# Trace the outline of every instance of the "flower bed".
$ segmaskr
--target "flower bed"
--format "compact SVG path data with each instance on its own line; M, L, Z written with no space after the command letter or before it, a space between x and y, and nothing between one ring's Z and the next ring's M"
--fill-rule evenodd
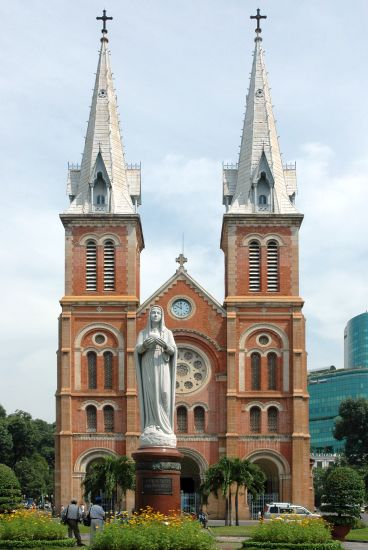
M169 516L154 512L149 508L140 514L136 514L129 520L125 522L115 521L107 524L103 532L97 534L93 547L94 550L128 550L214 550L216 545L214 540L207 531L200 526L199 522L188 517L177 514Z
M4 514L0 516L0 548L39 548L43 546L70 546L74 544L74 540L65 538L65 526L53 521L50 516L40 512L25 510L20 510L9 514Z
M265 549L292 550L339 550L343 548L339 542L331 540L331 535L330 526L322 519L312 518L314 519L300 519L300 516L288 515L282 518L277 518L268 522L261 523L252 535L252 539L243 543L243 547L247 550Z

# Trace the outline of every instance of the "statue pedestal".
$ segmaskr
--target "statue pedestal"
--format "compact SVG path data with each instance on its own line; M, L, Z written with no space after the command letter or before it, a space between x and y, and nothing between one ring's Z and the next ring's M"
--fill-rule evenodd
M160 447L148 447L139 449L131 455L136 463L136 500L135 507L136 511L149 506L155 510L167 515L172 511L179 511L181 507L180 488L181 461L183 456L176 448Z

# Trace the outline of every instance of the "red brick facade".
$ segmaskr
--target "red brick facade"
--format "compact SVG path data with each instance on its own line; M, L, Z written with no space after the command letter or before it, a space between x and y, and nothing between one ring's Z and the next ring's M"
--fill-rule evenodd
M302 215L270 215L266 217L226 214L224 218L221 245L225 255L226 298L223 306L206 293L181 266L174 275L159 291L143 304L139 306L139 254L144 244L138 215L123 216L63 215L62 220L66 230L66 292L62 301L59 334L57 406L56 503L59 507L73 497L82 498L80 484L88 466L94 459L111 454L131 454L136 450L139 433L139 412L133 355L137 335L146 323L148 308L156 302L165 310L166 325L173 331L179 350L177 408L181 408L181 420L177 431L178 448L184 455L182 487L184 493L195 494L206 467L225 455L249 459L260 465L267 475L267 494L309 506L313 503L309 462L308 397L306 387L306 360L302 304L298 289L298 232ZM103 241L108 237L115 242L115 291L103 292ZM86 291L86 242L91 235L97 243L97 291ZM249 292L249 243L253 238L260 242L260 292ZM267 241L277 240L279 291L267 292ZM191 303L191 313L180 320L172 311L172 302L181 297ZM112 353L111 387L105 387L105 352ZM221 501L212 500L208 511L214 518L223 514ZM258 354L258 386L253 388L252 354ZM90 388L89 353L94 353L95 387ZM113 429L106 425L106 407L113 408ZM242 513L244 517L249 513L246 498L242 496ZM132 496L128 506L133 506Z

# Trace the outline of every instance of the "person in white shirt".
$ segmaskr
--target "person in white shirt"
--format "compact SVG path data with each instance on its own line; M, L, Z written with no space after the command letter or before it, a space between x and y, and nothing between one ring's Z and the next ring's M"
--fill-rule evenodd
M101 497L98 496L94 498L94 502L91 506L88 513L89 513L91 519L90 530L90 543L93 543L96 533L96 531L102 531L104 526L105 513L101 505Z

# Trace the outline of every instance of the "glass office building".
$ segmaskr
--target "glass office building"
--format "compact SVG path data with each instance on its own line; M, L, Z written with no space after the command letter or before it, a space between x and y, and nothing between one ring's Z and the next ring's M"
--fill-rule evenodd
M352 318L346 325L344 333L344 369L361 368L368 368L368 311Z
M341 452L344 446L343 441L338 441L334 439L332 432L335 420L338 415L338 410L340 402L349 397L354 398L364 397L368 399L368 368L339 369L338 371L334 366L323 370L310 371L308 375L308 389L310 396L310 405L309 409L310 415L311 453L337 453Z

